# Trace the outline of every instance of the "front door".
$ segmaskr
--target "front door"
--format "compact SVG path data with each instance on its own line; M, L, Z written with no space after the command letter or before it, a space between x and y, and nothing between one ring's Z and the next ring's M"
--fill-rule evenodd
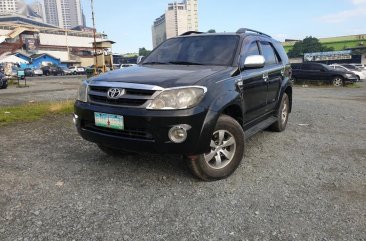
M241 88L243 99L244 123L248 124L255 119L265 114L267 102L267 81L266 77L267 71L263 68L261 69L247 69L242 72L242 83ZM248 47L242 50L243 61L247 56L260 54L258 45L257 41L255 41L248 45Z

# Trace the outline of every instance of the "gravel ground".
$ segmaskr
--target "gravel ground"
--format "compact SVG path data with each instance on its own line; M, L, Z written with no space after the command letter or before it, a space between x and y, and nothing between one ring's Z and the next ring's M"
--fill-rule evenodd
M0 90L0 106L9 106L21 104L26 103L30 101L45 101L72 100L76 98L77 90L81 82L81 80L85 79L85 76L49 76L45 77L27 77L27 84L29 87L22 88L18 88L15 85L11 86L4 90L5 89ZM21 86L24 86L24 82L25 81L21 80Z
M27 124L20 124L0 128L0 240L220 240L366 240L366 84L362 83L362 88L295 88L293 112L290 116L288 128L284 133L261 132L248 141L244 161L233 176L225 180L209 183L199 181L191 176L184 162L177 156L165 156L142 154L120 158L111 158L100 152L96 146L81 139L77 134L71 122L71 117L50 118Z

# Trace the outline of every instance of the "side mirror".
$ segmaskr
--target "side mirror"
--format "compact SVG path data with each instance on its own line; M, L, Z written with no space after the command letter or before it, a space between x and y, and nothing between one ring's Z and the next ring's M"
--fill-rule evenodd
M246 58L243 66L246 70L246 68L263 68L265 65L265 58L261 55L252 55L247 57Z
M138 64L142 62L144 60L145 56L138 56L137 59L136 63L137 61L137 65Z

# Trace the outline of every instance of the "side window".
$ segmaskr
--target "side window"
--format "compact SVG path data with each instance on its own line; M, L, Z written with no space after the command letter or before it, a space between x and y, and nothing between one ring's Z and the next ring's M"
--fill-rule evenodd
M271 43L265 42L261 42L262 50L262 54L264 57L266 61L266 65L273 65L278 63L278 60L275 53L273 47L269 44Z
M312 67L311 67L313 71L322 71L324 68L320 65L316 64L312 64Z
M257 43L258 42L252 42L249 47L245 54L245 56L258 55L260 55L259 49Z
M303 70L311 70L311 64L303 64L302 67Z

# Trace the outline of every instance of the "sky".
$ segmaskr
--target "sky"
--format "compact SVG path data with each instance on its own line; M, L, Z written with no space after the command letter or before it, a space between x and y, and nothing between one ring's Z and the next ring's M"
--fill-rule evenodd
M366 0L313 0L301 1L287 0L267 1L227 0L222 1L216 0L198 0L199 8L199 31L207 31L214 28L217 32L234 32L238 29L244 27L254 29L268 34L281 41L285 39L304 39L307 35L319 38L358 34L366 34ZM139 48L144 47L152 50L152 38L151 27L155 19L163 14L167 8L167 4L175 0L94 0L94 5L97 30L106 33L110 39L116 42L113 48L114 53L125 53L138 52ZM86 17L88 26L92 26L90 0L81 0Z

